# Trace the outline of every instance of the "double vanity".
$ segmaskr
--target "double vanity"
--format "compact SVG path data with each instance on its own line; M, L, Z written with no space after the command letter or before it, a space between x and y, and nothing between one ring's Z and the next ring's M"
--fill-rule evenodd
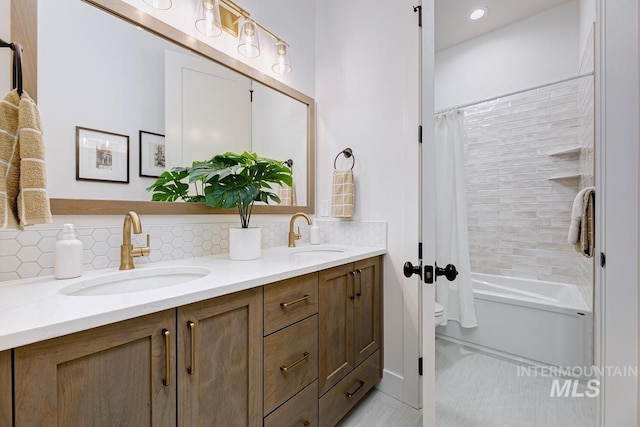
M0 283L0 424L20 426L64 425L69 426L98 425L107 420L113 425L191 426L195 425L246 426L332 426L342 419L382 376L382 258L385 248L326 245L309 245L295 248L281 247L262 250L262 258L252 261L229 261L227 254L144 265L125 271L114 269L89 271L77 279L61 280L45 277Z

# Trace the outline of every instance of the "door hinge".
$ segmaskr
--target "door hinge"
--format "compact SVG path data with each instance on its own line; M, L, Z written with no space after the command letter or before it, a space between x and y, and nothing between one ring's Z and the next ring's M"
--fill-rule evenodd
M421 357L419 357L418 362L418 372L421 377L423 374L423 358Z
M252 89L249 90L250 94L250 102L253 102L253 94L254 90Z
M414 6L413 9L414 12L418 12L418 26L421 27L422 27L422 6L420 5L416 6Z
M604 253L602 251L600 254L600 266L603 268L605 268L606 264L606 257Z
M423 142L422 133L422 125L419 125L418 128L418 142L421 143Z
M418 245L418 259L421 260L422 258L422 251L423 245L422 247L422 242L419 242Z

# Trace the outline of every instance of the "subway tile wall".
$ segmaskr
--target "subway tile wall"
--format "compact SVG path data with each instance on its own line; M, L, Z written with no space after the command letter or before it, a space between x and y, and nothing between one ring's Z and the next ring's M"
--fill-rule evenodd
M464 109L464 146L468 212L469 238L472 270L481 273L576 284L583 271L580 265L581 257L567 241L572 204L582 182L580 157L587 133L583 130L587 123L579 103L582 78L478 104Z
M146 244L144 236L148 233L151 237L151 252L149 256L135 259L136 264L149 263L218 254L228 252L228 228L237 226L237 223L204 223L202 224L190 224L152 225L145 227L142 235L133 235L132 241L135 246L142 246ZM43 228L36 227L24 231L10 230L0 230L0 281L51 275L53 271L55 243L62 234L62 228ZM120 254L120 246L122 242L122 226L110 227L77 227L76 231L83 244L83 270L92 270L119 266ZM372 222L317 220L320 227L321 241L325 243L367 246L386 247L387 227L386 222ZM259 226L262 231L262 247L266 248L287 245L289 222L266 222L252 221L252 226ZM302 237L298 244L308 243L309 234L308 225L300 219L295 226L300 226Z

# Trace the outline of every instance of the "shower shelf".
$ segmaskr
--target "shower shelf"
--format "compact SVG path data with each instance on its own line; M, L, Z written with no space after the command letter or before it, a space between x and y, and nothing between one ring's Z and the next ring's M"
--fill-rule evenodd
M547 179L551 180L561 180L578 179L582 178L582 175L580 174L569 174L565 175L562 175L554 176Z
M580 146L571 146L573 147L568 147L557 151L548 153L549 156L556 156L570 154L578 153L582 150Z

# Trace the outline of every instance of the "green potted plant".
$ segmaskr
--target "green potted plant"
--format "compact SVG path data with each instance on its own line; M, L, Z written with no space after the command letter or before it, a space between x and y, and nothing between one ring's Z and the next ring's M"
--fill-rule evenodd
M273 187L275 185L292 185L291 169L278 160L259 157L256 153L245 152L238 154L227 152L206 161L195 162L189 167L179 167L163 173L147 190L153 192L152 201L168 201L203 202L210 207L218 209L227 209L236 208L240 217L241 228L229 228L230 259L244 260L260 258L260 228L249 227L253 206L256 201L268 204L272 201L279 204L280 200Z

